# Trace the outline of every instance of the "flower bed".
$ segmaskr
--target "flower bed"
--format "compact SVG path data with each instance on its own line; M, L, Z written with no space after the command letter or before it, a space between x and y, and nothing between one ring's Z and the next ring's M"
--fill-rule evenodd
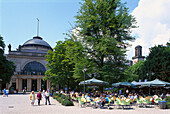
M65 106L74 106L73 102L71 100L69 95L65 95L58 93L59 94L55 94L57 93L53 94L53 98L55 99L60 103Z

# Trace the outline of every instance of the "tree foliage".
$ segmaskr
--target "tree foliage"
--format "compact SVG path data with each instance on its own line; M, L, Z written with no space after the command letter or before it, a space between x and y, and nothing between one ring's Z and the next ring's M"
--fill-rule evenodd
M4 54L5 44L3 40L3 38L4 37L0 36L0 54L4 55L2 54Z
M127 42L135 39L130 35L131 31L131 28L135 28L135 24L136 22L133 16L128 13L128 8L118 0L82 0L81 7L76 16L75 15L76 20L76 24L74 28L77 31L70 34L66 34L71 38L63 42L59 41L53 51L49 51L47 56L47 60L49 64L46 66L50 69L46 73L45 79L50 79L52 83L57 83L61 85L66 85L68 81L70 83L72 79L72 81L77 83L83 80L83 74L82 69L83 71L84 65L87 69L85 78L87 79L94 76L99 79L107 81L111 83L117 81L124 80L124 71L127 67L125 63L126 63L125 55L126 49L129 45Z
M73 75L74 78L77 83L81 81L82 79L83 81L83 76L82 78L83 74L82 70L84 67L84 66L88 67L87 62L88 64L88 59L85 58L86 55L85 55L83 46L82 45L79 41L72 41L72 45L70 44L67 48L66 56L69 58L70 58L72 64L74 64ZM88 71L90 70L89 68Z
M133 80L139 81L137 80L142 79L144 81L145 79L149 80L153 80L157 78L161 80L167 81L170 82L170 50L170 42L169 44L168 42L166 46L161 45L155 46L150 48L150 52L148 56L147 56L145 61L140 61L134 65L130 67L126 70L125 70L124 74L126 75L128 81L135 81Z
M155 79L156 78L166 81L169 81L170 83L170 43L166 43L168 44L165 46L161 45L155 46L151 48L150 47L150 52L148 57L147 55L146 61L144 65L144 70L148 73L150 74L147 76L150 76L151 80ZM147 78L149 79L149 77L146 77ZM153 76L152 74L153 72Z
M8 83L9 83L14 72L14 67L15 69L14 63L10 61L8 61L4 55L4 52L5 44L3 40L3 37L0 36L0 79L2 79L3 84Z
M124 70L126 67L125 63L126 61L125 57L126 47L129 46L128 41L134 40L134 39L131 35L130 37L131 29L131 28L135 28L134 24L136 23L134 17L128 13L128 8L125 7L125 4L123 4L118 0L83 0L82 4L81 2L81 7L76 16L75 15L76 21L76 28L78 28L79 34L78 35L78 39L81 39L81 42L84 48L84 52L83 52L86 56L86 62L88 69L90 69L88 73L93 74L100 79L112 82L110 79L117 81L123 79L123 74ZM75 66L83 68L80 63ZM81 70L83 69L78 69Z
M147 73L143 70L145 61L142 60L142 61L137 62L137 63L125 70L124 75L125 73L126 79L125 77L126 81L132 82L130 81L138 81L139 79L143 80L145 79L143 79L145 74Z
M73 63L67 54L68 52L68 47L72 45L73 42L68 40L69 41L63 41L65 42L59 41L58 40L56 47L55 45L54 51L49 50L47 56L46 54L47 59L46 60L48 61L47 68L48 66L49 70L47 70L45 74L46 74L45 78L44 78L45 80L50 79L50 80L54 85L58 84L62 87L65 87L66 84L68 89L70 87L70 83L72 85L74 85L73 73L74 63L74 61Z

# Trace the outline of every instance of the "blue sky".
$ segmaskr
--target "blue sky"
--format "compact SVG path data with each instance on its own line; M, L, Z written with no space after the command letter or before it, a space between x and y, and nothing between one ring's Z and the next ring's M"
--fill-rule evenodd
M12 45L12 50L18 49L18 45L23 45L27 40L32 39L32 37L36 36L37 32L37 22L36 18L39 18L40 22L40 36L52 46L52 48L56 45L55 41L56 42L60 40L64 40L65 36L65 35L62 34L68 32L68 30L71 30L70 22L73 26L75 24L74 21L75 21L74 17L80 6L79 2L81 2L81 0L31 0L27 1L23 0L0 0L0 34L4 39L6 46L5 52L7 55L8 51L7 45L10 44ZM129 7L131 13L137 6L139 1L140 0L122 0L122 2L127 2L127 7Z

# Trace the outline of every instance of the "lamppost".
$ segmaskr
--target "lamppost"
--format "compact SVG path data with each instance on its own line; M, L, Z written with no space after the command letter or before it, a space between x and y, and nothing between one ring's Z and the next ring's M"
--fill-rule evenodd
M148 76L149 74L149 79L151 82L151 76L155 74L152 72L153 73L150 72L146 74Z
M149 76L148 75L150 74L146 73L147 77ZM150 78L148 78L148 79L149 79Z
M149 74L149 79L151 82L151 75L154 75L153 71L152 73L150 72L146 74L148 76ZM149 96L150 94L150 86L149 88Z
M85 93L85 74L86 70L87 70L85 66L84 65L84 69L82 70L84 74L84 95Z
M155 74L152 72L151 75L152 76Z

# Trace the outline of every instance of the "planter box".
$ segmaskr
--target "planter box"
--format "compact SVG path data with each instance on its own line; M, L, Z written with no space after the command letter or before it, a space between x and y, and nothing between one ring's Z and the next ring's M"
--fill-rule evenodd
M159 104L159 108L161 109L165 109L166 107L166 101L160 101L158 102Z

